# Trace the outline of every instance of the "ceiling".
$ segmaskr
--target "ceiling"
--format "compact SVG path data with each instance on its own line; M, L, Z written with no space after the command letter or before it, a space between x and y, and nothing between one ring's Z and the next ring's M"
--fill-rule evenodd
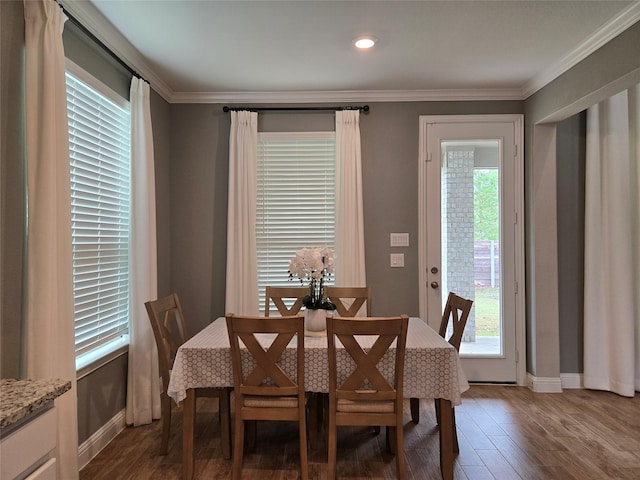
M378 100L479 99L523 99L640 19L640 2L618 1L400 1L336 1L302 0L295 1L187 0L62 0L63 6L144 77L170 102L243 101L263 102L268 101ZM367 33L376 36L380 41L371 51L357 51L352 45L353 38Z

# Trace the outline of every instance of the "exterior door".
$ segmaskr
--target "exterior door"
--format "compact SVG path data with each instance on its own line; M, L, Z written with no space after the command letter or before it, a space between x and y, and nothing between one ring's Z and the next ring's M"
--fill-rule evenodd
M438 330L447 296L450 291L475 301L461 343L460 354L468 380L478 382L524 383L524 360L517 354L524 351L524 331L523 236L521 222L523 183L520 141L522 134L522 116L483 116L447 117L421 117L421 166L420 193L422 210L420 214L421 316L434 329Z

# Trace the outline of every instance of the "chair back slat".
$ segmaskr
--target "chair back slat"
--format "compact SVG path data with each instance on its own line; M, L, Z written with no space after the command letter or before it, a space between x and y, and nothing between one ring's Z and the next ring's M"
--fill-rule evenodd
M188 336L181 305L177 293L156 300L146 302L145 305L154 335L158 352L159 368L163 381L163 386L165 390L168 386L170 374L178 348L187 340Z
M371 316L371 287L341 287L327 286L325 290L327 298L336 305L336 310L339 317L354 317L358 316L360 310L366 302L366 317Z
M350 375L337 389L337 394L339 398L343 392L361 392L360 388L367 382L371 385L371 390L379 391L395 391L394 387L387 380L378 369L377 365L387 351L390 346L397 337L393 335L388 335L380 336L366 354L355 338L353 334L335 334L356 364L356 368ZM367 394L372 393L367 390Z
M255 361L256 365L252 372L247 375L243 375L241 389L248 387L258 387L264 384L269 378L278 387L294 387L294 395L295 391L296 383L283 371L278 362L291 339L294 337L295 333L284 333L278 334L269 348L266 351L258 341L253 333L238 333L238 337L240 338Z
M439 331L440 336L446 339L447 331L450 322L452 325L452 334L447 341L459 351L464 331L473 303L473 301L459 296L453 292L450 292L444 309Z
M293 316L298 314L302 308L303 304L302 302L304 297L309 294L309 289L306 287L279 287L267 286L265 290L265 302L264 313L265 317L269 317L271 302L275 306L280 316ZM286 299L296 299L290 307L288 307L285 302Z

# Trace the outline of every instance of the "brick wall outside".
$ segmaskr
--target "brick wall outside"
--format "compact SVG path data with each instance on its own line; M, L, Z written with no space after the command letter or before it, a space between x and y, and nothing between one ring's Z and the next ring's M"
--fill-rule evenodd
M447 151L442 172L442 217L447 219L446 225L443 224L442 241L446 248L447 255L443 255L442 267L444 284L441 289L445 295L452 291L461 296L473 300L475 299L474 273L474 185L473 181L474 165L474 158L472 150ZM467 342L475 342L475 309L472 309L462 341Z

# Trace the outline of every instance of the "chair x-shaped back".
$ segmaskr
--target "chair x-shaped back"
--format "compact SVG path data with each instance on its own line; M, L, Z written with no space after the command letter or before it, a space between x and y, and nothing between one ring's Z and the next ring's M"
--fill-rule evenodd
M343 317L356 317L366 301L366 315L371 316L371 287L340 287L328 286L325 291L328 299L335 304L338 316Z
M450 321L452 325L453 333L447 341L459 351L463 334L473 303L473 301L459 296L450 291L448 297L444 310L439 330L440 337L446 338L447 327Z
M356 366L349 376L337 389L338 392L349 391L366 392L359 389L367 380L373 388L369 392L377 392L379 400L388 399L393 399L395 396L395 389L382 374L377 366L380 361L396 338L396 335L380 335L375 341L367 354L352 335L336 334L337 337L343 345L346 350L356 363ZM388 397L380 392L389 392Z
M265 290L265 306L264 313L266 317L270 317L270 302L272 302L281 316L290 316L297 315L300 311L303 305L303 298L310 293L308 287L277 287L267 286ZM294 303L289 308L285 303L284 299L295 299Z
M265 387L261 387L269 377L278 389L278 395L295 395L297 392L297 386L277 363L290 341L294 337L295 333L282 333L278 334L269 347L265 350L253 333L240 333L239 331L238 335L255 361L254 369L242 379L242 386L245 393L260 394L267 394L269 390L264 390ZM259 387L260 389L253 389L250 387ZM290 387L292 391L284 390Z

